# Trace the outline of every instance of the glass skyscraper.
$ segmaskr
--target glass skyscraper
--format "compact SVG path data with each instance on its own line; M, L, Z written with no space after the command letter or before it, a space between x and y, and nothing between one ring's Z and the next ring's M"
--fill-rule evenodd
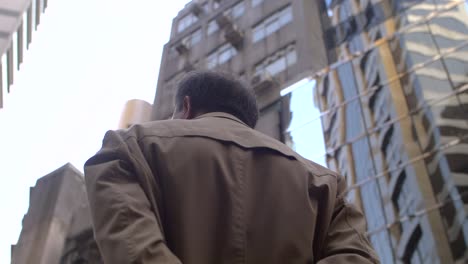
M323 34L328 51L329 67L315 74L314 99L320 110L328 167L344 175L349 183L348 197L362 207L368 222L368 235L383 263L468 263L468 24L467 5L466 1L446 0L340 0L336 1L324 1Z

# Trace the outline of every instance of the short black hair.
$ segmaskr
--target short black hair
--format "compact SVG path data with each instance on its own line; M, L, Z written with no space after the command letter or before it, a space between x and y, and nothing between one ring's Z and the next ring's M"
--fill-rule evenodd
M259 113L256 98L253 90L248 88L244 83L230 74L224 72L204 71L193 71L186 74L180 81L177 86L177 92L175 98L175 103L176 111L182 110L183 106L183 101L186 96L189 96L191 100L191 106L195 112L201 113L218 112L224 112L232 115L238 118L252 128L257 124Z

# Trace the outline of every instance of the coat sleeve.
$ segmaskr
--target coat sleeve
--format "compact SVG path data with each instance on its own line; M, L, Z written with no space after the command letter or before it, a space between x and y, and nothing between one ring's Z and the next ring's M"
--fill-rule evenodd
M86 185L91 212L95 236L100 252L105 263L119 264L138 263L144 264L171 263L181 263L166 245L162 228L160 224L158 209L153 207L141 183L141 176L136 164L130 153L129 147L118 132L109 131L105 136L102 149L93 157L87 161L84 168Z
M331 221L321 253L321 259L317 262L318 264L347 263L362 263L367 264L376 263L380 263L375 253L366 236L366 221L362 213L353 205L347 202L345 198L346 182L342 177L338 176L338 191L337 198L335 202L333 215Z

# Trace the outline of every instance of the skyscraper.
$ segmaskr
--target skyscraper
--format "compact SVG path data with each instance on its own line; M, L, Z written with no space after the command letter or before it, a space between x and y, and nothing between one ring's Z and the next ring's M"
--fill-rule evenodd
M294 0L193 0L174 18L170 40L164 48L152 118L156 120L169 118L172 113L175 85L184 73L194 69L208 69L228 71L237 75L252 86L258 97L261 113L257 129L278 139L282 139L281 102L280 90L286 86L302 79L304 74L320 70L327 65L325 46L321 34L322 24L321 19L324 6L320 1Z
M421 0L411 1L368 1L344 0L340 1L328 1L328 13L331 23L323 32L327 44L328 58L336 58L329 62L330 66L316 75L317 87L315 91L316 102L321 108L328 165L345 176L350 184L349 197L361 205L368 221L369 237L384 263L468 263L468 255L468 24L467 5L465 1L448 0L440 1Z
M2 0L0 3L0 109L3 108L3 92L5 88L10 93L10 87L13 83L14 79L14 71L18 69L23 61L23 56L24 52L29 46L32 40L32 31L39 25L42 12L46 9L48 0Z

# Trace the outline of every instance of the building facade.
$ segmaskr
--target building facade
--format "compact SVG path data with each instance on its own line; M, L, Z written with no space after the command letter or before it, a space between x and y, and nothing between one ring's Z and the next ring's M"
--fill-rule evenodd
M170 40L164 47L152 117L153 120L168 119L172 114L176 82L187 72L196 69L210 69L230 72L238 76L253 87L257 95L261 111L258 129L276 138L281 138L281 88L300 79L304 73L317 71L327 65L327 55L321 33L322 24L321 17L326 8L320 1L294 0L193 0L173 20Z
M130 127L135 124L139 124L150 121L151 119L152 105L145 101L137 99L133 99L128 101L125 105L121 115L121 118L119 124L118 129L125 129Z
M17 244L11 247L11 264L27 264L31 263L44 264L72 264L79 263L98 264L103 263L96 243L94 239L83 174L70 164L66 164L53 172L39 179L36 184L30 191L30 203L29 208L23 219L21 233Z
M331 65L316 74L315 102L320 108L325 140L327 165L332 169L338 171L347 178L350 187L348 196L362 207L368 222L368 234L383 263L468 263L468 27L467 2L451 0L378 1L365 0L341 0L328 3L329 26L323 30Z
M48 4L48 0L2 0L0 3L0 109L3 108L3 94L4 90L10 93L10 87L14 81L14 72L19 69L20 65L23 61L23 55L26 49L28 49L32 39L32 32L39 25L41 16Z

